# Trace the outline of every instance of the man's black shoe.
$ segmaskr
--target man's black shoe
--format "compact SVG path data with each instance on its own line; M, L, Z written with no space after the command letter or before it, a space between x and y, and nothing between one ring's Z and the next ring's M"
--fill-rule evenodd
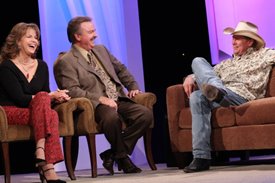
M202 87L202 92L205 97L211 102L216 102L220 104L220 105L224 107L228 107L230 104L230 102L224 99L225 94L226 96L226 91L225 91L222 89L216 87L212 85L207 84L203 84Z
M111 150L109 150L111 149L107 150L103 152L100 155L101 160L102 158L103 163L104 164L102 164L105 169L112 175L114 174L114 168L113 170L114 161L113 154Z
M120 170L118 171L123 170L124 173L140 173L142 170L135 165L128 156L124 158L122 158L116 159L117 164L118 166L118 170Z
M209 170L210 166L210 160L206 159L198 158L194 158L192 162L191 162L189 166L186 167L182 170L186 173L190 173L202 171Z

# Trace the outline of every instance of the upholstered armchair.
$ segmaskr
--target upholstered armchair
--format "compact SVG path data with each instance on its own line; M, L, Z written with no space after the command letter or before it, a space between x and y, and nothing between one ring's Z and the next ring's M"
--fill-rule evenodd
M97 176L97 166L96 151L96 147L95 134L102 134L102 132L95 120L94 113L94 109L89 99L82 98L81 101L77 101L77 109L74 114L74 134L73 138L70 138L67 142L71 147L71 154L67 153L68 157L65 160L66 166L71 172L71 168L75 169L77 161L78 155L78 136L86 136L87 142L89 149L90 160L91 168L91 174L93 178ZM144 136L144 144L146 156L149 165L152 170L156 170L157 169L154 162L152 154L151 142L151 138L152 128L155 126L153 122L150 127ZM147 107L153 111L153 106L156 102L156 95L150 92L146 92L138 95L134 98L134 101ZM54 64L54 70L56 65L60 60L60 58L67 52L60 52ZM71 179L75 180L74 172L69 175L72 175Z
M3 108L0 105L0 139L4 165L4 175L5 183L11 183L10 167L9 148L9 144L16 141L20 141L33 140L33 132L30 126L24 125L8 125L6 114ZM66 166L68 174L71 179L75 179L73 169L71 163L71 138L74 133L74 129L73 120L74 112L77 108L77 105L81 99L76 98L64 103L58 105L53 108L57 111L59 118L59 128L60 136L63 137L63 144Z
M89 149L90 160L91 168L91 174L93 178L97 177L97 166L96 151L96 147L95 134L102 134L102 132L95 120L94 113L94 109L89 99L83 99L77 103L78 109L80 112L75 118L75 137L82 136L86 136L87 142ZM151 136L152 128L155 126L153 122L150 127L144 136L143 135L144 141L144 145L147 161L149 165L152 170L156 170L157 169L154 162L152 154L151 141ZM156 95L150 92L146 92L135 96L134 101L145 106L152 110L153 106L156 102ZM71 158L73 162L72 164L74 170L77 162L78 150L78 139L74 143L74 150Z

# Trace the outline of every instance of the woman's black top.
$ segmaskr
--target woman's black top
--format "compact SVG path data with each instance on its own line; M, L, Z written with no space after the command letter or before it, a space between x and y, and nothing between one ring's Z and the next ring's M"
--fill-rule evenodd
M49 73L47 63L42 60L38 59L38 64L37 69L30 83L20 70L11 60L7 60L3 61L0 65L0 105L7 106L28 107L33 95L41 91L50 92L49 85Z

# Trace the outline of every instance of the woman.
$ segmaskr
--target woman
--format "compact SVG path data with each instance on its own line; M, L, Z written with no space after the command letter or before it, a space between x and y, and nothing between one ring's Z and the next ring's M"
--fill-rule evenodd
M49 85L49 75L47 63L42 60L36 58L36 53L39 47L40 43L39 39L40 35L40 31L37 25L32 23L26 23L22 22L15 25L7 37L5 42L1 50L0 63L0 104L5 110L9 124L30 125L33 127L34 134L36 145L35 155L36 157L36 166L38 166L40 178L42 182L45 180L49 183L65 183L65 181L59 179L54 169L54 164L63 161L63 156L61 146L59 139L58 122L58 116L56 112L50 108L53 102L60 103L64 102L70 99L65 90L61 90L50 92Z

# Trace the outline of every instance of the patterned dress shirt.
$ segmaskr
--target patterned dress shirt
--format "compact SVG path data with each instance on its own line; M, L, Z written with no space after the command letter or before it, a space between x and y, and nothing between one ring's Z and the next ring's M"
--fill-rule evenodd
M266 87L269 79L269 75L272 68L272 66L275 62L275 50L268 48L263 48L259 50L254 50L253 48L249 48L246 53L240 56L234 55L233 58L227 59L218 64L214 66L214 70L221 79L225 87L231 90L237 94L250 101L251 100L259 99L264 97L266 92Z
M108 97L108 98L112 99L116 101L118 98L118 92L117 92L115 83L114 83L106 72L98 59L94 54L90 52L87 56L89 61L100 78L101 80L104 84L106 88L106 93Z

